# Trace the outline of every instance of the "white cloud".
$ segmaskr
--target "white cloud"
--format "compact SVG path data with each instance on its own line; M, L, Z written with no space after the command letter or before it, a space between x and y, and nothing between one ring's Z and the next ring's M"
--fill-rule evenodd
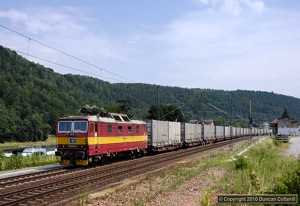
M95 29L97 20L89 16L88 9L84 9L73 7L63 7L59 8L53 7L36 7L19 10L0 10L0 18L8 20L8 27L45 44L84 60L90 62L101 67L110 61L114 61L125 62L132 61L128 56L125 48L122 48L122 43L119 39L115 39L106 33ZM75 68L97 73L99 69L91 67L65 55L47 47L23 37L15 33L10 32L0 34L3 38L0 39L0 44L25 53L29 50L29 54ZM30 60L38 61L46 66L56 68L58 67L29 57ZM64 73L75 72L64 68L58 68L58 71Z
M0 18L6 18L10 20L15 24L25 26L26 30L32 34L38 34L42 32L51 32L53 31L62 33L71 32L69 31L78 32L82 32L87 29L76 21L81 17L77 15L77 19L74 19L74 13L75 11L67 7L63 7L59 9L55 8L47 7L40 7L38 8L33 8L29 9L21 10L12 9L7 11L0 11Z
M0 11L0 18L7 18L14 22L23 22L28 20L28 16L27 13L20 11L12 9L8 11Z
M211 10L212 9L219 10L226 13L226 12L230 13L234 15L239 15L244 11L249 8L253 11L257 13L261 13L266 9L263 1L261 0L200 0L196 1L206 6L209 6Z
M263 1L259 0L244 0L244 3L250 7L254 11L257 13L262 13L266 8Z

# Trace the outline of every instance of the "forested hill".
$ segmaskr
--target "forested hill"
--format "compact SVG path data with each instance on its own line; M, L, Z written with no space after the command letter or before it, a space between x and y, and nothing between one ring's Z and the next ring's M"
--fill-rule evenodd
M49 132L54 133L56 121L60 117L77 114L80 108L85 105L95 105L99 107L104 107L114 105L117 100L130 100L132 109L131 112L135 118L142 119L146 116L151 105L162 104L176 104L188 119L196 119L200 118L209 119L223 118L227 121L240 121L239 116L247 119L247 114L249 101L251 98L252 104L252 111L253 121L259 123L280 117L286 107L290 115L299 121L300 116L300 99L266 92L252 91L228 91L204 89L190 89L174 87L167 87L145 84L123 84L121 83L113 84L91 77L67 74L63 75L56 73L51 69L42 66L28 61L14 52L0 46L0 120L0 142L15 140L19 141L38 140L45 140ZM214 108L215 107L223 111L222 112Z

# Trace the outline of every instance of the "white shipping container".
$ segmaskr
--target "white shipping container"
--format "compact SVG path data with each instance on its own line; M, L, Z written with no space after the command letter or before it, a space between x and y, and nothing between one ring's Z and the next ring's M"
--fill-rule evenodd
M237 137L241 137L241 132L242 134L241 129L243 128L236 128L236 135Z
M215 139L214 134L215 136L214 131L215 130L213 125L203 125L203 136L204 140L208 141L209 140L213 140Z
M182 143L181 142L181 123L179 122L167 122L168 124L169 131L168 135L169 133L168 139L169 141L167 142L171 145L174 145Z
M169 136L168 130L169 132L168 122L155 120L149 120L147 124L148 128L148 143L150 146L157 147L161 147L169 144L169 140L168 136Z
M202 125L200 124L196 124L194 125L196 133L195 140L198 141L202 140Z
M225 138L224 137L224 127L222 126L215 126L215 135L217 139Z
M197 142L201 141L201 126L200 124L196 124L182 123L182 140L188 143Z
M154 147L162 147L170 145L177 145L181 143L181 133L180 122L173 122L154 120L148 120L147 126L148 128L148 145Z
M232 138L236 138L237 136L236 131L236 127L230 127L231 135Z
M230 127L224 127L224 134L226 139L227 139L231 138Z

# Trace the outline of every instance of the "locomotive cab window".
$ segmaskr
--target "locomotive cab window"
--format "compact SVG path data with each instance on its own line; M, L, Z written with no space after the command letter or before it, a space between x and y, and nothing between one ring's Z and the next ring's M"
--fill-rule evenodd
M136 133L140 133L140 126L136 126Z
M128 133L131 133L132 131L132 127L130 126L128 126Z
M85 121L75 121L74 124L74 131L79 132L86 132L87 130L87 122Z
M72 130L72 122L70 122L62 121L58 123L58 132L71 132Z

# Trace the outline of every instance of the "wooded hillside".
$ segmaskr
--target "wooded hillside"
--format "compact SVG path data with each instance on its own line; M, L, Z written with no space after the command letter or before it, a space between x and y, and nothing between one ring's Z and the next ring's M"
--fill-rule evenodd
M79 110L82 106L87 105L102 107L110 106L116 103L117 100L130 100L132 109L131 112L134 118L142 119L147 116L149 110L151 105L162 104L175 104L179 106L184 105L180 108L184 115L189 119L209 119L222 118L228 121L241 121L240 117L247 118L249 100L251 99L252 103L252 114L254 122L259 123L280 117L285 108L287 108L291 116L298 120L300 119L300 99L292 97L267 92L253 91L229 91L205 89L191 89L175 87L168 87L145 84L129 84L119 83L113 84L91 77L67 74L63 75L56 73L51 69L42 66L28 61L15 52L0 46L0 111L1 115L0 122L0 142L13 140L22 141L46 140L48 133L55 133L55 124L59 117L70 115L79 114ZM208 103L224 111L223 113L209 105Z

